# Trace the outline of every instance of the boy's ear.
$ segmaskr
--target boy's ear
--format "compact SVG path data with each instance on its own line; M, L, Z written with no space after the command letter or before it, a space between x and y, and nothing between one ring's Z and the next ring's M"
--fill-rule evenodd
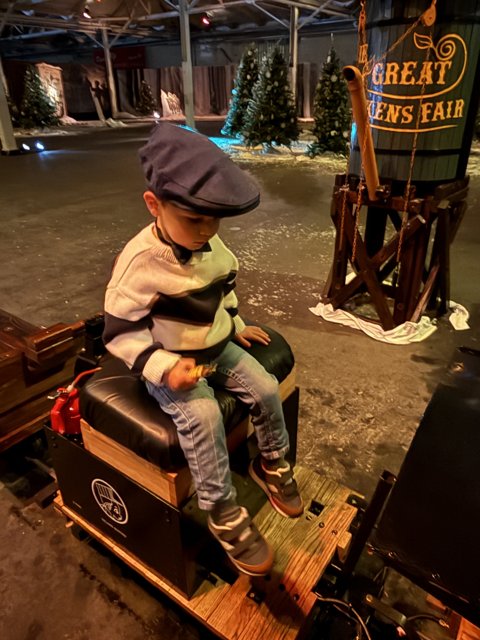
M154 217L158 217L160 213L161 206L161 202L155 195L152 191L147 191L143 193L143 198L147 207L149 211Z

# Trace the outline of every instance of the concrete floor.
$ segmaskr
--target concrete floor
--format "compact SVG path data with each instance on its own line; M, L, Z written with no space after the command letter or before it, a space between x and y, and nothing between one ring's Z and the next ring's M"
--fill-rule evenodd
M308 163L258 163L245 166L260 182L263 198L258 211L222 222L221 235L241 259L238 288L242 316L270 324L288 339L296 356L301 397L298 462L370 496L382 470L397 472L427 403L456 346L480 347L480 287L478 276L480 177L472 177L468 211L452 249L452 298L469 308L471 330L456 333L445 317L439 321L439 329L427 341L406 346L393 346L373 341L361 333L322 321L307 310L318 302L332 257L333 231L329 213L333 174ZM122 129L85 129L77 135L45 138L49 152L0 158L0 251L4 265L0 272L0 307L41 326L87 318L102 308L103 292L112 260L126 240L150 220L141 198L143 183L136 152L148 135L148 127L132 125ZM207 636L140 580L122 573L117 563L94 548L80 544L65 530L63 521L49 509L42 510L28 499L29 473L22 471L22 451L0 455L0 523L0 638L7 640L60 639L89 640L157 638L199 638ZM216 131L214 122L203 127L208 134Z

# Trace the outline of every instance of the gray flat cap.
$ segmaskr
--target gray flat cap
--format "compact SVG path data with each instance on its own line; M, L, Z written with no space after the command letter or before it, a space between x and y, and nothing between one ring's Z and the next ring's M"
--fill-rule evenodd
M217 217L233 216L245 213L258 206L260 199L258 187L251 177L233 162L222 150L205 136L183 127L164 122L156 124L147 142L140 150L139 155L149 189L158 197L172 202L182 207Z

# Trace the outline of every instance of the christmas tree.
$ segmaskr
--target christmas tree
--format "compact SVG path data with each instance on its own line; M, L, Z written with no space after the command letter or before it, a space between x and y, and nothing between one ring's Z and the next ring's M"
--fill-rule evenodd
M222 131L224 135L236 136L242 133L247 107L252 95L252 89L258 77L258 64L257 60L258 54L256 47L252 42L244 52L237 71L228 112L226 118Z
M19 120L20 125L27 128L51 126L58 124L58 118L56 115L57 105L51 100L46 91L38 72L34 66L29 66L26 71L24 81L24 91L20 107Z
M325 62L316 88L314 100L314 123L313 134L316 140L308 149L308 154L312 157L326 151L331 151L337 153L348 154L348 141L350 133L351 117L351 111L347 87L343 77L340 61L333 46L332 46Z
M137 103L136 107L139 112L144 115L152 115L152 113L158 109L157 103L153 96L152 90L150 86L146 81L142 80L141 82L139 99Z
M294 99L288 83L288 71L284 58L279 49L275 48L270 57L264 58L257 81L253 87L252 98L249 102L242 134L248 146L263 144L270 148L273 144L290 146L291 142L298 139L299 133Z

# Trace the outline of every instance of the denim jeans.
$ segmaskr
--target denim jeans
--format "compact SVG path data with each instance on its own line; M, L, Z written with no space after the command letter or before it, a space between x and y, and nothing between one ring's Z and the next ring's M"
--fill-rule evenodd
M192 389L184 391L173 391L165 386L157 386L147 381L146 385L149 392L158 402L163 411L171 416L177 428L179 442L188 463L197 493L199 507L210 511L215 503L235 497L235 490L232 484L223 418L217 401L206 379L202 377ZM289 442L276 378L267 372L257 360L233 342L229 342L223 351L215 360L218 368L209 379L217 386L221 386L236 396L249 407L260 451L265 458L273 460L282 457L288 450Z

